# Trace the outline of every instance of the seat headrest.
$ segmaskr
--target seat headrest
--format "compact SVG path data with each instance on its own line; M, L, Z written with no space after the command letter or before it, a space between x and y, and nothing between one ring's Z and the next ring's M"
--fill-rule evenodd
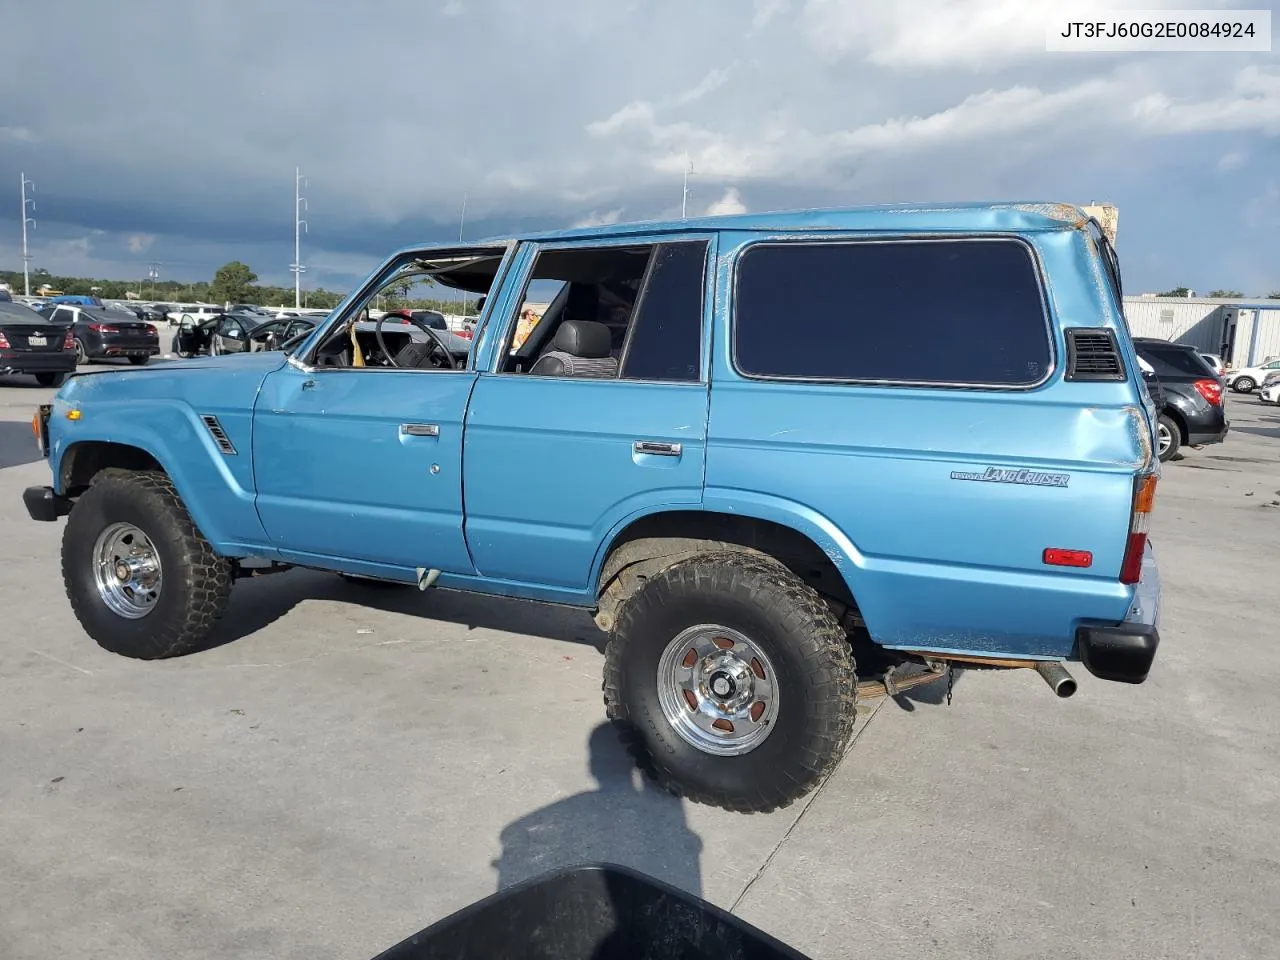
M552 347L576 357L587 359L594 359L610 357L612 340L610 330L605 324L593 321L573 320L564 320L556 331Z

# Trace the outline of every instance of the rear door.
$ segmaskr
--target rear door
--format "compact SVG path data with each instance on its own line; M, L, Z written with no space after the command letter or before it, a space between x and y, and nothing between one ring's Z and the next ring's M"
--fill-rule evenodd
M611 532L632 518L672 504L698 505L702 499L708 395L707 332L709 268L715 245L713 236L683 235L678 238L638 239L623 245L599 242L525 247L517 297L507 299L482 335L486 359L468 408L464 463L467 542L479 573L488 578L537 586L545 595L589 593L589 574L599 546ZM610 376L544 375L531 372L534 360L527 347L546 354L557 326L567 318L607 324L614 334L614 350L581 365L597 374L614 364Z

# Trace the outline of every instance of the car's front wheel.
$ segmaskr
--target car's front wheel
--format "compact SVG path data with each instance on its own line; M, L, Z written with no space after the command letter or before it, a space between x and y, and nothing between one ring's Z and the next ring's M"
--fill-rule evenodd
M1244 393L1248 393L1252 392L1256 385L1254 379L1248 376L1243 376L1236 379L1232 385L1233 389L1238 392Z
M196 528L168 477L159 472L103 472L77 501L68 518L62 542L62 565L65 588L78 620L92 639L111 652L139 659L160 659L201 650L227 605L232 586L232 562L215 554L210 544Z
M1178 452L1181 442L1181 432L1178 424L1166 414L1162 413L1159 417L1157 426L1158 454L1159 460L1163 462L1172 459Z
M640 767L669 790L690 800L742 812L766 812L789 804L811 791L836 766L851 736L856 712L856 675L846 633L821 597L785 567L764 556L720 551L684 560L651 577L622 607L608 643L603 686L606 709Z

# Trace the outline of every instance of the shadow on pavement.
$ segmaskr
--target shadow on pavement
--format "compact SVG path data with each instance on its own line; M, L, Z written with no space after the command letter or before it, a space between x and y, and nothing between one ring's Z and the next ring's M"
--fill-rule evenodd
M0 420L0 469L36 462L42 458L38 449L29 423Z
M588 740L588 767L598 787L560 800L511 822L500 834L502 853L492 865L498 869L498 890L561 867L590 862L607 862L629 867L700 897L701 893L700 857L703 843L686 821L683 802L653 783L636 769L610 723L602 723L594 729Z
M424 592L411 585L402 586L366 585L345 580L335 574L309 570L292 570L285 573L238 581L232 593L230 606L204 649L211 649L239 640L283 617L302 601L314 599L344 601L378 610L417 617L424 620L460 624L472 629L489 629L587 645L602 651L607 637L596 626L589 613L571 608L432 588Z

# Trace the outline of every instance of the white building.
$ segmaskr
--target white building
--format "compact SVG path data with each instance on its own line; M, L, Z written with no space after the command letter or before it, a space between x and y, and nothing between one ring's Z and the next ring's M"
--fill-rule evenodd
M1194 346L1201 352L1220 355L1227 364L1234 367L1248 366L1280 354L1280 300L1251 300L1216 298L1186 298L1134 296L1124 298L1124 312L1132 336L1162 339Z

